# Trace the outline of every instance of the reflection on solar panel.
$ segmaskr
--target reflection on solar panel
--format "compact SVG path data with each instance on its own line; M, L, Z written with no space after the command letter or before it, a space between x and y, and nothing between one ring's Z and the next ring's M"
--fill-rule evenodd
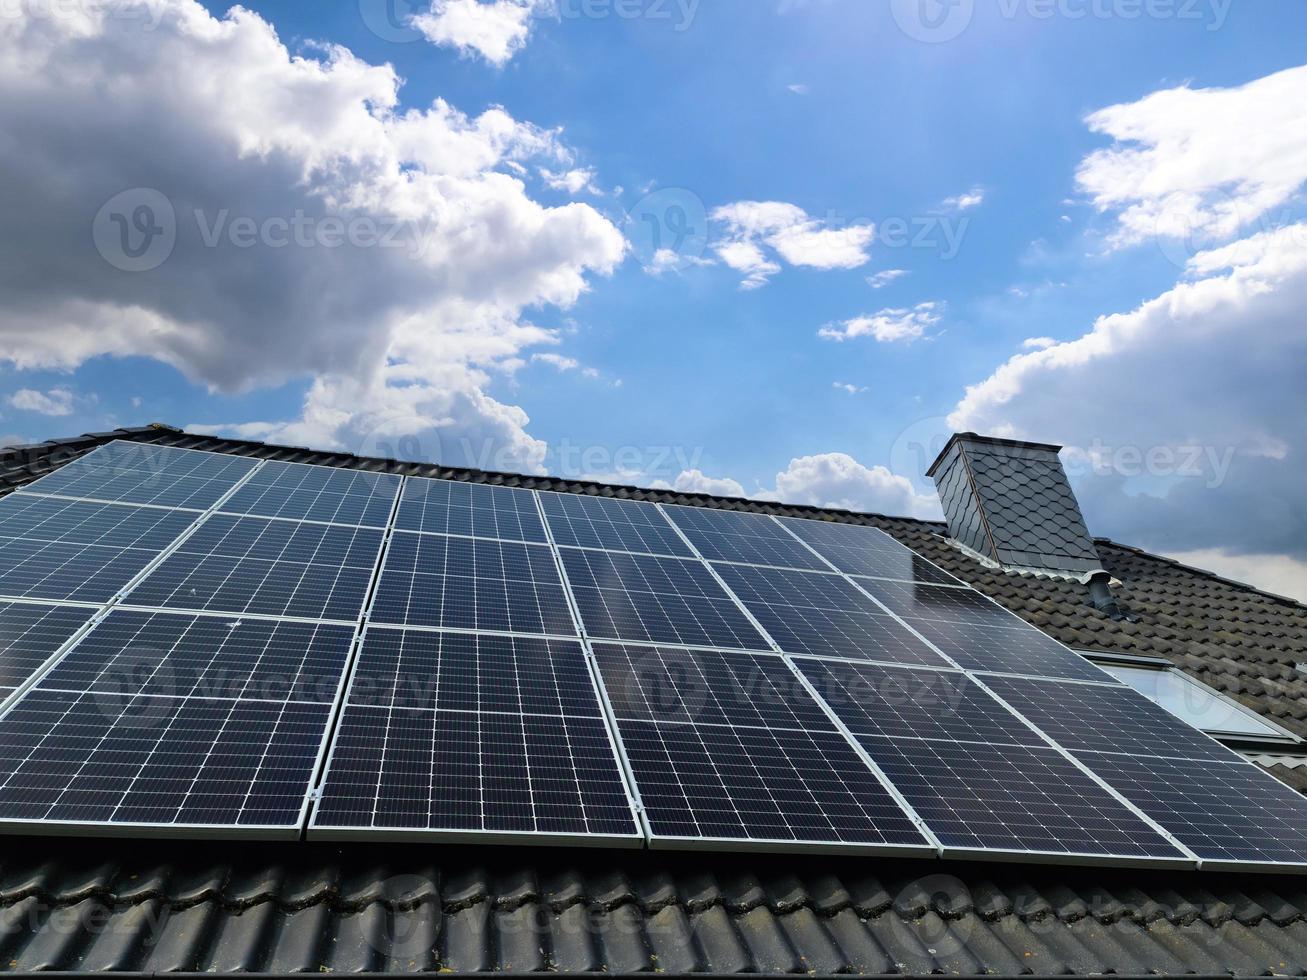
M858 736L859 741L947 848L1183 860L1183 854L1055 749L954 741Z
M1016 627L1024 625L1020 619L993 601L973 590L885 581L865 580L862 586L892 612L910 621L921 620L985 626Z
M53 822L91 823L106 830L134 825L197 829L214 826L289 837L297 837L315 761L326 730L331 706L324 704L119 695L32 689L0 721L0 822L39 826Z
M795 662L825 702L836 711L842 722L856 735L911 736L923 738L1041 746L1045 743L1009 711L963 673L799 658Z
M660 840L716 844L731 842L887 845L905 849L927 844L911 821L780 659L770 655L676 651L597 645L595 653L613 704L619 730L656 843Z
M385 528L401 481L396 475L269 461L249 479L221 508L226 513L318 521Z
M546 492L539 495L554 539L557 545L689 557L692 552L654 504L611 498L580 496Z
M641 838L580 644L519 638L459 637L369 629L328 763L322 796L312 818L311 831L325 837L386 830L400 835L507 836L518 834L560 835L581 840L637 843Z
M576 630L552 553L549 547L510 542L397 532L392 537L370 618L374 622L400 625L574 636Z
M785 653L947 666L947 662L840 575L721 564L715 567L722 578Z
M787 518L780 518L784 524L842 572L848 574L910 582L961 585L958 580L900 543L880 529L866 526Z
M408 478L394 526L399 530L460 535L518 541L542 543L547 541L532 492L515 488L416 478Z
M218 514L211 517L134 589L127 600L131 605L353 621L361 612L382 540L382 532L370 529L311 524Z
M0 602L0 698L6 696L30 677L68 640L90 620L95 611L91 608Z
M1045 634L1024 625L1014 628L918 620L913 620L912 627L963 668L980 672L1006 673L1085 680L1108 683L1114 679L1107 673Z
M1118 684L1088 684L995 677L986 679L987 686L1062 746L1076 753L1081 750L1167 756L1222 762L1240 761L1240 757L1131 688Z
M1206 867L1217 869L1225 863L1280 864L1307 864L1307 811L1302 796L1249 762L1219 763L1203 760L1081 752L1076 757L1203 859Z
M221 699L331 703L337 694L354 635L353 627L118 610L113 611L37 683L38 689L101 693L123 697L140 694Z
M119 441L108 444L62 466L54 472L27 486L26 492L103 500L207 510L258 464L254 459Z
M588 636L598 638L730 648L767 649L766 641L702 563L677 559L561 548L561 557Z
M671 505L665 510L705 559L792 568L827 571L829 567L771 518L763 515Z
M103 504L12 494L0 499L0 595L23 598L102 602L110 600L195 521L195 513L113 504Z

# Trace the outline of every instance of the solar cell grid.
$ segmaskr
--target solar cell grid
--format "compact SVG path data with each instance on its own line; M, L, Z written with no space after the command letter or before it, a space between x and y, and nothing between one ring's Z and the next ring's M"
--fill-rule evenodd
M459 834L530 833L637 838L637 828L603 720L590 717L504 714L367 707L350 704L344 710L333 747L321 801L315 809L312 828L334 832L382 829L411 834L438 832Z
M843 573L910 582L962 585L957 579L879 530L871 527L788 518L782 518L783 523Z
M568 636L577 634L553 555L548 547L523 543L397 532L393 534L370 614L372 622L400 625Z
M56 542L117 548L135 548L159 552L168 546L197 519L194 513L118 504L96 503L33 496L17 493L0 498L0 538L21 538L29 541Z
M990 599L973 590L930 585L863 579L859 584L873 595L891 611L905 619L1017 628L1027 626L1023 621Z
M213 505L259 463L254 459L119 441L105 445L78 459L69 462L26 487L29 492L64 496L204 510Z
M523 637L507 637L370 628L364 637L349 691L349 702L360 706L464 710L507 713L558 714L599 718L602 714L580 643Z
M766 642L707 569L699 561L562 548L560 552L583 623L590 637L701 646L767 650Z
M593 548L619 551L689 557L693 554L655 505L643 502L609 498L542 492L539 497L554 540L560 546Z
M312 524L219 514L213 516L133 590L127 600L129 605L352 621L361 613L382 541L381 530Z
M1109 683L1114 680L1110 675L1050 637L1030 627L1010 628L958 623L941 623L913 620L912 627L963 668L979 672L1003 673L1065 678Z
M223 504L222 510L226 513L329 522L376 527L386 527L401 478L396 475L269 461Z
M997 694L1059 744L1073 752L1081 750L1126 753L1132 755L1169 756L1218 762L1243 762L1240 757L1131 688L1123 685L1099 685L989 676L985 681Z
M96 610L89 608L0 602L0 698L25 682L68 640L89 622Z
M902 736L1044 747L1043 740L973 681L960 673L798 658L795 663L848 729L858 735Z
M708 841L798 842L831 845L848 844L914 847L927 845L923 836L841 734L832 732L711 725L667 724L630 720L618 723L654 838Z
M112 695L31 690L0 721L0 821L66 821L107 825L144 824L167 826L221 825L279 829L288 836L295 836L330 711L329 705Z
M539 543L547 542L533 492L516 488L416 478L409 478L406 482L395 524L398 530L460 535Z
M703 558L712 560L825 571L828 567L805 546L767 516L740 512L677 506L665 507L667 514L680 528Z
M945 660L840 575L719 564L714 566L732 591L784 651L793 654L949 666Z
M652 721L832 731L836 728L782 658L771 655L596 644L592 647L616 718Z
M1307 864L1307 808L1299 794L1250 763L1216 763L1209 760L1178 759L1085 752L1076 752L1078 759L1205 861L1298 864Z
M1121 857L1183 859L1182 853L1056 750L1049 748L862 736L858 740L923 819L945 847Z
M121 698L144 694L181 697L332 703L338 691L354 635L353 627L144 612L116 609L90 631L38 684L38 689L96 693Z

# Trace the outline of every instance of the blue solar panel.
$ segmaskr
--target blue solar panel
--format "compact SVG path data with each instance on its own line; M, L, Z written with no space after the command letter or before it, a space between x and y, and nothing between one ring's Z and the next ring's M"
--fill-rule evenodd
M96 611L92 608L6 602L0 602L0 698L28 680L67 641L89 622Z
M705 559L790 568L828 571L828 566L808 548L768 516L730 511L678 506L671 506L665 510Z
M280 462L266 462L221 508L227 513L317 521L385 528L402 480L394 475Z
M0 500L0 596L37 599L106 602L119 592L195 521L195 513L113 504L103 504L11 494Z
M975 626L1020 627L1029 628L1027 624L992 600L972 590L938 586L866 579L861 582L862 586L895 614L914 623L919 620L940 623L957 623Z
M411 478L406 481L395 525L398 530L459 535L538 543L545 543L547 538L537 509L534 492L514 488L418 478Z
M555 542L560 546L593 548L628 552L690 557L693 553L655 505L637 501L542 492L540 499Z
M562 548L560 552L582 620L590 637L622 640L761 650L768 649L766 641L702 563L690 560Z
M911 620L913 628L964 669L1002 674L1017 674L1074 679L1109 683L1114 680L1109 674L1045 634L1023 624L1012 623L1013 628L975 624L923 621Z
M958 580L879 529L867 526L789 518L781 518L783 523L843 573L910 582L961 585Z
M781 648L788 653L882 661L948 666L945 660L840 575L722 564L715 567L726 583Z
M34 493L204 510L213 505L259 463L248 458L121 441L117 441L98 448L89 454L67 463L54 472L28 485L27 490Z
M568 636L577 634L553 555L547 546L396 531L392 538L370 617L373 622L400 625Z
M127 600L131 605L353 621L360 615L382 541L382 532L371 529L312 524L215 514L135 588Z
M312 832L332 836L384 832L413 836L436 834L463 836L530 834L604 838L628 842L638 841L639 831L580 643L515 637L477 637L371 628L366 635L330 756L321 799L312 817Z

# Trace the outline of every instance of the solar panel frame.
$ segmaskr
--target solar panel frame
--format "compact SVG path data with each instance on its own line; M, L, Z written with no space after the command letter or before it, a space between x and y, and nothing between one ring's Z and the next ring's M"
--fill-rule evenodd
M728 562L759 566L816 571L827 571L829 567L826 562L769 516L737 511L671 505L662 507L663 511L694 549L698 556L707 561Z
M9 697L32 682L89 628L102 608L96 605L79 606L21 601L0 601L0 709ZM59 621L54 636L57 642L40 642L28 637L36 629L49 627L51 619Z
M308 523L326 523L383 529L388 526L395 497L400 493L405 479L399 475L344 468L318 466L293 462L269 460L225 500L218 512L223 514L262 517Z
M614 553L626 553L681 558L695 557L683 537L658 505L649 502L546 491L535 491L543 518L548 527L550 539L555 547L590 549Z
M536 495L532 490L488 484L475 484L416 477L408 477L405 482L394 525L394 530L544 544L548 541ZM443 495L447 500L431 499Z
M790 517L777 517L776 522L826 561L830 567L846 575L898 581L915 582L967 587L963 582L878 528L862 525L810 520ZM904 562L911 566L911 574L906 576L902 569Z

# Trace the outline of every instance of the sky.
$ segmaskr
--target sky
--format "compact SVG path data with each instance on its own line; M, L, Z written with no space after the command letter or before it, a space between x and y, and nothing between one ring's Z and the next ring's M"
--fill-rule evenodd
M1307 600L1307 200L1306 5L1284 0L780 0L254 0L245 8L185 0L12 0L0 12L0 445L161 420L194 431L515 472L545 473L934 518L941 512L926 469L952 430L1058 442L1092 532Z

